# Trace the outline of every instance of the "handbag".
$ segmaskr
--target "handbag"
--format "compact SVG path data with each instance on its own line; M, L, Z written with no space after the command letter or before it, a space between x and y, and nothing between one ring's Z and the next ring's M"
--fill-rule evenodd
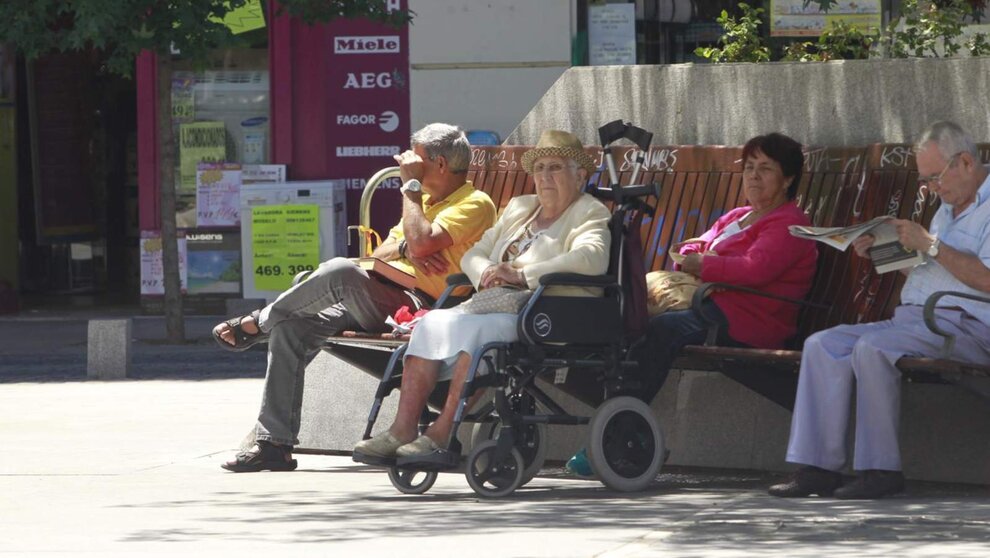
M509 286L500 286L486 289L478 292L469 299L456 307L460 312L471 314L481 314L502 313L515 314L519 313L532 294L532 290Z
M648 314L652 317L664 312L689 309L692 299L701 281L693 275L680 271L654 271L646 274L647 294L647 306Z

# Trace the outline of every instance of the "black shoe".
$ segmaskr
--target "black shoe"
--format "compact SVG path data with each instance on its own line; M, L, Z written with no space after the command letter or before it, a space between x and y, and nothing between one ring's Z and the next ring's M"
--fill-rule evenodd
M905 488L905 480L901 471L874 470L867 470L852 482L835 491L834 496L840 499L875 499L903 492Z
M787 482L771 486L767 492L772 496L792 498L799 497L807 497L814 494L826 497L831 496L842 484L842 477L840 473L812 466L805 466L795 472Z
M228 461L220 466L225 469L234 472L259 472L264 470L277 471L291 471L296 469L297 461L291 457L292 446L280 446L264 440L258 440L255 446L249 450L238 454L233 461Z

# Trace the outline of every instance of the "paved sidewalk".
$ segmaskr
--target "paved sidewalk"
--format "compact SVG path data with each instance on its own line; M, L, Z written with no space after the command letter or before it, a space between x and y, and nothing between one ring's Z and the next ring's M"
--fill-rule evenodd
M697 470L665 472L651 491L632 495L613 494L596 482L567 479L552 470L505 500L486 501L474 496L461 475L443 474L429 494L409 497L394 491L383 472L356 465L346 457L299 455L300 470L292 473L232 474L218 468L249 429L260 398L260 378L178 379L0 383L0 438L5 441L0 473L0 555L134 555L141 553L228 556L243 550L263 555L368 556L619 556L929 556L986 557L990 546L990 492L982 487L912 484L908 496L883 501L854 503L831 500L777 500L764 495L771 478L762 474Z

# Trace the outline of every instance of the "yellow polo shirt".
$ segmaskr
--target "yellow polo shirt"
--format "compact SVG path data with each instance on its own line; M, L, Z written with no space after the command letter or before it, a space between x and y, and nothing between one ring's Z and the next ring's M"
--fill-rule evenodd
M429 194L424 193L422 200L424 215L429 222L439 224L452 238L453 244L440 252L449 265L447 274L460 273L460 261L463 256L496 221L497 211L491 199L486 193L476 190L470 181L468 181L440 202L432 203ZM406 258L387 262L406 272L417 276L417 287L435 299L439 297L446 287L446 274L428 275L419 273ZM391 229L388 237L398 242L404 238L402 219Z

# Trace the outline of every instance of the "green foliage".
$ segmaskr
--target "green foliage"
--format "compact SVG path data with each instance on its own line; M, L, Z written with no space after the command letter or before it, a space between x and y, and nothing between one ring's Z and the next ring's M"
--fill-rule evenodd
M247 0L3 0L0 4L0 41L14 44L29 60L53 51L92 50L100 55L109 71L127 76L132 73L136 56L145 49L162 54L177 48L187 59L203 61L211 50L236 44L237 39L222 22L225 13L244 5ZM397 25L405 24L412 16L407 12L388 12L385 0L281 0L281 10L310 23L326 22L339 18L364 17Z
M990 53L990 47L984 34L978 34L961 46L958 41L963 32L963 24L967 17L979 16L982 12L983 3L966 0L943 0L939 2L912 0L903 0L902 16L892 22L880 34L879 40L883 56L890 58L925 57L949 57L957 55L964 46L974 55L982 55Z
M759 32L762 21L761 16L765 11L761 8L754 8L745 3L739 3L742 14L738 21L724 10L716 21L723 27L724 33L719 40L723 48L711 47L700 47L694 51L696 55L709 59L716 63L729 62L768 62L770 58L770 50L764 39Z
M864 59L869 58L872 47L876 40L876 35L863 33L860 29L840 20L832 22L830 26L819 36L817 43L805 42L796 42L784 47L784 55L781 60L790 61L822 61L846 59Z

